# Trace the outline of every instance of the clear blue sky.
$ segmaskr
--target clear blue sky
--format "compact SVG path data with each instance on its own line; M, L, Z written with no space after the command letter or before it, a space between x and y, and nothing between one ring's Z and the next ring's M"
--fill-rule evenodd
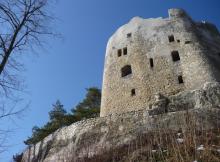
M31 135L31 130L34 125L41 126L48 121L48 113L51 109L53 103L58 99L62 102L68 111L78 103L85 96L85 88L96 86L101 88L105 49L108 38L114 33L117 28L126 23L134 16L140 16L144 18L159 17L168 17L167 10L170 8L183 8L191 15L193 19L200 21L205 20L212 22L220 28L220 0L181 0L177 1L173 0L64 0L60 1L53 8L53 13L59 19L53 27L63 35L63 39L49 39L45 50L38 52L40 57L29 57L25 60L27 69L24 73L29 94L24 98L28 101L32 101L30 107L21 119L15 119L16 125L12 122L2 123L6 126L16 128L8 137L8 141L10 146L6 152L0 155L0 162L7 162L11 159L12 155L25 149L23 142L27 137Z

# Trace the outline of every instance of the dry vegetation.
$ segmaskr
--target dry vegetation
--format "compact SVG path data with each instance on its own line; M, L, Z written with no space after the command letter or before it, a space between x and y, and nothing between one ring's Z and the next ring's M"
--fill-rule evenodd
M83 162L145 162L220 162L220 129L200 131L190 129L183 132L181 130L177 131L169 131L155 132L139 135L137 139L133 141L126 145L116 148L109 150L103 151L103 153L99 155L96 155L90 158L74 159L74 161Z
M198 127L197 122L192 120L188 120L187 126L176 131L172 130L165 129L160 129L160 131L150 132L143 134L138 134L136 139L132 141L128 144L118 147L111 148L110 150L103 150L101 154L98 154L92 157L77 159L73 158L69 161L86 162L220 162L220 131L219 127L215 129L208 129L205 127Z

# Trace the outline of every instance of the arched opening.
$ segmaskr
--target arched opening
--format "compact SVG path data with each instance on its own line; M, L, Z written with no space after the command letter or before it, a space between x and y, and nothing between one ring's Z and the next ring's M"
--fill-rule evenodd
M124 77L128 75L132 74L132 72L131 65L128 65L124 66L121 70L121 76Z

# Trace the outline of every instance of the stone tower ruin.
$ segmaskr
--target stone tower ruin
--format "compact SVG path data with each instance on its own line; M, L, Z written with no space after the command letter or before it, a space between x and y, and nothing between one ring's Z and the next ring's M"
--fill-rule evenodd
M165 96L174 95L181 91L198 89L206 82L220 82L220 35L217 29L213 24L206 22L196 22L191 19L183 9L170 9L168 18L143 19L139 17L135 17L128 23L119 28L108 41L106 52L102 91L101 116L106 116L110 114L119 113L149 108L149 104L155 99L154 95L159 93Z

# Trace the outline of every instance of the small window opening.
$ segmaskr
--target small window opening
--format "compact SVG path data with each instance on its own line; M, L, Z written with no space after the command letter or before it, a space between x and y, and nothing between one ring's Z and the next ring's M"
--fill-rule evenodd
M172 35L168 36L169 42L174 42L174 37L175 36Z
M179 60L180 60L179 52L177 51L172 51L171 54L173 61L175 62Z
M135 89L132 89L131 92L131 96L135 96L136 94Z
M126 55L127 55L127 48L126 46L123 50L123 54Z
M178 43L180 43L180 40L177 40Z
M190 44L192 42L190 41L185 41L185 44Z
M127 38L130 38L132 35L133 34L129 33L127 34Z
M121 76L124 77L132 73L132 70L130 65L128 65L124 66L121 70Z
M118 51L118 56L119 58L122 54L122 50L120 48Z
M181 75L180 74L178 77L179 84L185 83L183 81L183 79Z
M153 67L154 65L153 59L151 57L150 59L150 67Z

